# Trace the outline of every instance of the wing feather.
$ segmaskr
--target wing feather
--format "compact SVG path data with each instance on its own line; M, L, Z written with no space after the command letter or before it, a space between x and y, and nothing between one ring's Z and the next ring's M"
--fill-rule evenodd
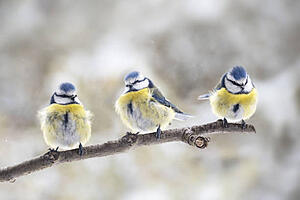
M162 93L158 88L153 85L152 86L150 89L152 93L152 97L158 102L161 104L174 110L176 114L175 115L175 119L184 121L193 116L190 115L185 113L178 108L172 103L164 97Z
M152 96L156 101L165 106L171 108L176 112L179 113L184 113L181 110L176 107L176 106L166 99L157 87L153 86L153 88L151 88Z

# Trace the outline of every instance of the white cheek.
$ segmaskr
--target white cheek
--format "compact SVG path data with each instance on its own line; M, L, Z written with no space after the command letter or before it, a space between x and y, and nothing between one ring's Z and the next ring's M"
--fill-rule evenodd
M237 93L241 91L241 88L240 87L235 85L229 81L225 79L225 86L228 91L232 93Z
M81 104L81 102L78 97L77 97L73 100L79 104Z
M56 93L59 95L66 95L71 96L75 94L75 90L71 90L67 92L64 91L59 88L56 90Z
M245 85L244 90L246 93L251 92L251 91L253 88L252 82L250 78L248 79L248 83Z
M61 98L63 97L54 96L54 101L59 104L66 104L71 102L72 101L68 98Z
M125 89L123 93L126 93L130 90L129 87L125 87Z
M248 75L247 78L243 79L243 80L242 84L245 85L247 81L249 81L247 82L251 81L249 77L248 79Z
M134 84L134 88L137 90L140 90L144 88L148 87L149 83L148 80L147 80Z

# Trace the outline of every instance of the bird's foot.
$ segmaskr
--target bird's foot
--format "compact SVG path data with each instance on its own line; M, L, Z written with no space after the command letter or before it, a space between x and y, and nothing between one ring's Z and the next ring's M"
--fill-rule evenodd
M54 149L55 148L50 148L48 149L50 153L51 152L58 152L59 146L58 146Z
M156 138L159 139L160 139L161 135L161 132L160 125L159 125L156 132Z
M126 132L127 137L129 135L138 135L140 132L133 133L131 132Z
M242 129L245 130L246 128L246 123L243 119L242 121L241 124L242 125Z
M228 122L226 118L224 118L223 121L223 128L228 128Z
M78 153L81 157L83 154L83 147L81 143L80 142L79 147Z

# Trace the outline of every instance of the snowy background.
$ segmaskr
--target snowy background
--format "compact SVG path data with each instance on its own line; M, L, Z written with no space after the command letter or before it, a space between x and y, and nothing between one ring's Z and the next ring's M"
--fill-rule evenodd
M181 143L173 143L141 148L122 154L109 157L97 158L55 166L36 173L18 178L15 183L0 183L0 198L8 200L22 199L43 200L123 199L128 200L167 199L243 200L262 199L267 200L300 199L300 51L300 1L295 0L239 1L196 0L174 1L167 0L89 1L53 1L41 0L9 1L1 0L0 8L0 167L12 165L45 153L48 147L44 143L36 112L47 105L55 88L63 81L70 81L77 85L79 98L86 107L94 113L92 138L88 144L95 144L118 138L127 131L114 111L114 103L123 88L123 75L132 70L138 70L153 80L170 100L185 111L197 116L188 122L174 122L170 128L207 123L217 119L210 111L209 102L197 102L197 96L214 87L222 74L235 65L245 66L259 91L259 102L257 112L248 122L254 124L257 130L256 135L230 135L214 136L207 149L200 150Z

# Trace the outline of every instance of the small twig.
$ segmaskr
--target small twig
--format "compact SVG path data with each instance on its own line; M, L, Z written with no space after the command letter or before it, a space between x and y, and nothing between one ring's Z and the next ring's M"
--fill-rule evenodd
M11 181L9 182L14 182L17 177L23 176L42 169L50 167L56 164L86 159L94 157L102 157L116 154L124 152L137 146L144 146L176 141L181 141L193 146L200 148L205 148L209 142L209 138L204 137L204 135L214 134L239 133L255 133L255 129L253 125L247 125L244 127L240 124L235 124L229 123L228 126L224 129L222 119L215 122L203 125L190 127L191 128L173 129L163 131L160 139L156 139L155 133L141 134L133 134L129 133L118 140L106 142L107 143L88 146L83 148L83 153L80 157L78 153L78 149L74 149L65 151L50 151L41 156L24 162L14 166L4 168L0 170L0 182Z

